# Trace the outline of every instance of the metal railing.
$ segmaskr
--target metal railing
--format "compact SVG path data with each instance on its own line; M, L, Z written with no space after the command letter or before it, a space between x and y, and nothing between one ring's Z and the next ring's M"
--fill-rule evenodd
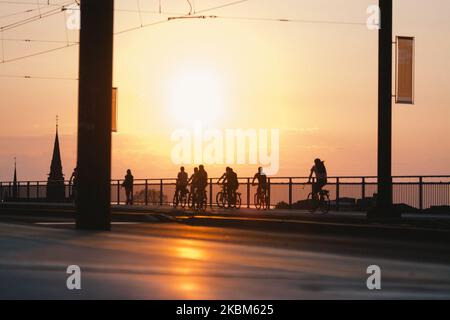
M424 210L433 207L450 206L450 176L395 176L393 180L393 196L395 204L402 204L417 210ZM373 197L377 192L377 177L371 176L348 177L328 177L328 183L325 189L329 190L333 206L335 210L364 208L374 201ZM269 202L272 208L277 205L288 208L295 208L298 203L306 199L312 188L307 183L308 177L269 177L268 182ZM133 192L135 205L156 206L171 205L176 187L176 179L135 179ZM13 182L0 182L0 201L35 201L46 202L47 181L19 181L15 186ZM241 194L242 207L252 208L254 204L253 198L257 187L252 185L252 178L239 178L240 185L238 190ZM111 182L111 200L113 204L125 204L126 197L124 188L121 187L123 180L118 179ZM209 206L215 205L215 197L222 187L217 184L217 178L211 178L207 189ZM68 180L64 184L66 201L71 201L72 187Z

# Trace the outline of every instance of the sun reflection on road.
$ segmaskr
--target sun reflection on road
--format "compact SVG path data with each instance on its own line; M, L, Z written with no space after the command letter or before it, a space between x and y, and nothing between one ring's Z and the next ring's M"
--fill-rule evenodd
M196 260L201 260L205 259L206 256L205 251L200 248L198 243L194 241L186 240L180 240L182 241L177 241L174 247L174 255L179 258L183 259Z
M201 277L198 276L200 270L202 270L201 266L202 262L206 259L207 255L204 249L200 248L198 242L186 240L176 241L172 254L179 259L174 260L177 265L173 267L183 276L177 277L176 281L172 282L174 290L184 299L197 299L204 296L208 290L206 284Z
M204 256L203 252L200 250L196 248L182 247L175 249L178 257L186 259L195 260L201 260Z

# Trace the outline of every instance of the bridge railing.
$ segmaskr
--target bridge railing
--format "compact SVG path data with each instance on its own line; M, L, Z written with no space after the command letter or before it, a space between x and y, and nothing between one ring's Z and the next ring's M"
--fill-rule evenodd
M394 176L393 181L393 193L394 203L404 205L416 210L424 210L434 207L450 206L450 176ZM330 177L325 188L330 191L333 208L337 210L362 209L374 204L374 196L377 192L377 177L371 176L344 177ZM307 184L308 177L269 177L269 193L270 203L272 207L277 205L281 208L295 208L301 201L306 199L312 187ZM135 179L133 192L135 205L158 206L171 205L176 186L176 179ZM0 201L10 201L47 202L47 181L19 181L15 186L13 182L0 182ZM254 207L254 196L257 187L252 185L252 177L239 178L240 185L238 190L241 194L242 207L246 208ZM121 187L124 180L116 179L111 181L111 203L119 205L125 204L125 190ZM210 178L208 189L208 201L211 206L215 205L215 196L221 190L221 186L217 184L217 178ZM68 181L64 181L64 189L66 201L70 203L73 192L73 188Z

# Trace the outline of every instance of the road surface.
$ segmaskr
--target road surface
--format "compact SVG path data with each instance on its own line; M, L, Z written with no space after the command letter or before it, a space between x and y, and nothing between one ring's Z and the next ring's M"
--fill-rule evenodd
M380 236L362 237L329 232L300 232L294 228L280 228L279 224L264 222L265 228L242 227L243 221L235 221L225 227L218 227L208 221L187 218L162 221L156 220L145 222L115 222L111 232L88 232L75 230L71 218L52 219L45 217L13 218L0 217L0 299L236 299L450 299L450 251L448 243L421 239L399 239ZM68 276L66 270L69 265L78 265L81 269L82 290L67 290L66 283ZM377 264L381 269L382 290L370 291L367 287L367 267Z

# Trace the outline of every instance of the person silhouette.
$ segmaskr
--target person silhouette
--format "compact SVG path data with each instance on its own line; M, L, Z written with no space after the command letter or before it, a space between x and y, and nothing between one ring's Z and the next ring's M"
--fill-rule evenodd
M199 185L198 186L201 191L205 191L205 190L208 185L208 174L205 169L203 165L201 165L199 166L198 177L198 181Z
M76 166L69 180L69 186L71 186L71 196L73 201L76 201L77 195L78 174L78 170Z
M265 173L264 172L262 167L259 167L258 170L259 171L255 174L253 178L252 185L255 185L255 180L259 181L258 182L258 186L257 193L260 195L267 195L267 177Z
M311 169L308 181L308 183L310 183L314 173L317 181L312 184L312 189L313 199L318 199L318 194L327 183L327 171L324 163L325 162L318 158L314 160L314 165Z
M198 181L197 190L197 195L196 197L197 201L201 201L205 200L206 203L206 188L208 185L208 174L205 169L203 165L199 165L199 169L197 174L198 176L197 183Z
M237 205L236 204L236 193L239 187L238 175L237 174L232 168L228 168L227 176L226 179L226 183L228 199L228 205L229 207Z
M132 174L130 169L128 169L125 178L124 182L122 183L122 187L124 187L126 192L126 205L132 205L133 203L133 194L134 178Z
M188 184L188 175L186 172L184 167L182 167L181 166L180 171L177 176L176 187L176 195L181 198L181 196L187 194L188 192L187 188Z
M191 184L191 188L190 191L192 195L194 195L198 186L198 167L196 167L194 168L194 172L191 176L188 181L188 184Z

